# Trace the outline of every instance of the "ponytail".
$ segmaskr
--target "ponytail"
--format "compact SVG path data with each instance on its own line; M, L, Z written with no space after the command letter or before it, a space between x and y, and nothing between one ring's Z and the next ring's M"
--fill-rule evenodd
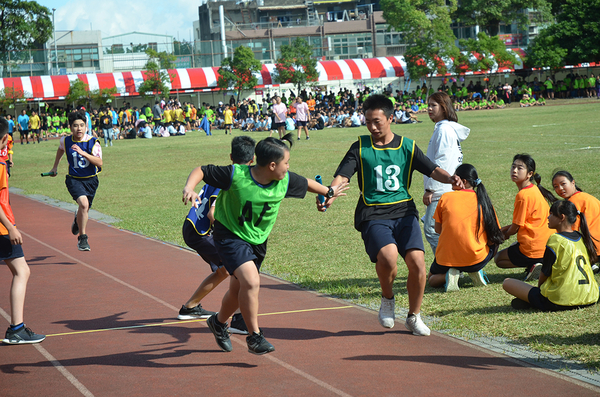
M475 167L470 164L462 164L456 169L455 174L466 181L472 186L476 193L478 208L477 223L475 232L477 241L479 241L480 227L482 216L483 220L484 229L487 235L488 242L498 246L504 241L504 237L499 227L495 211L485 187L479 178Z
M594 239L590 234L585 215L577 210L576 205L567 200L558 200L551 205L550 213L558 217L564 215L568 223L572 225L576 222L578 215L580 218L580 227L579 232L581 235L589 257L590 265L595 263L598 261L598 257L596 253L596 249L593 241Z
M553 203L557 201L558 199L548 190L542 186L541 185L541 177L539 174L535 173L532 177L532 178L535 182L542 195L549 203Z

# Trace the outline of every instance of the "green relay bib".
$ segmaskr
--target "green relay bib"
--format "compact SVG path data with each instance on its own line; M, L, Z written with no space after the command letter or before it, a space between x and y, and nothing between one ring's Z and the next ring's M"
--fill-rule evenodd
M362 180L362 199L366 205L388 205L411 200L412 198L408 191L410 183L410 175L415 145L413 140L403 137L399 148L378 148L373 145L371 136L360 136L360 161Z
M259 245L266 241L275 223L279 207L288 189L289 173L281 180L272 182L265 186L260 185L252 179L249 166L234 164L234 169L231 186L228 190L221 190L215 205L215 219L222 223L226 228L245 241L254 245Z

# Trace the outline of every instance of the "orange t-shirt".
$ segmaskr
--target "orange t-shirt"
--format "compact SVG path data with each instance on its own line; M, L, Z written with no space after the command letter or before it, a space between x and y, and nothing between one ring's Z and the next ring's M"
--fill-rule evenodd
M595 239L593 241L595 245L597 254L600 256L600 200L589 194L584 192L575 192L569 199L576 207L580 212L584 214L587 222L590 234ZM579 230L580 224L579 217L573 225L573 230Z
M315 110L316 101L313 99L308 99L306 102L308 106L308 107L311 112Z
M0 150L0 161L4 162L9 159L9 153L12 153L13 143L13 139L9 134L7 145L4 149Z
M531 184L518 192L515 199L513 217L512 223L518 225L517 239L521 253L530 258L543 258L548 239L554 232L548 228L549 205L535 184Z
M490 249L484 226L483 218L480 219L479 233L476 237L478 210L476 192L470 189L449 192L442 195L433 216L436 222L443 226L440 234L436 251L436 262L440 265L451 267L462 267L474 265L480 263L488 256Z
M0 164L0 206L11 224L15 225L15 221L14 217L9 201L8 175L5 162L1 161ZM5 226L0 223L0 235L9 235L8 231Z

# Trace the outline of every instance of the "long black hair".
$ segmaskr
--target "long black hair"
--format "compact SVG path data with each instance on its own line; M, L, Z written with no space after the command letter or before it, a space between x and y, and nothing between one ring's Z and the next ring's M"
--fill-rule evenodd
M470 164L462 164L456 169L455 174L466 181L472 186L476 193L478 209L476 232L476 239L479 241L481 219L483 218L484 229L487 235L488 242L498 245L504 242L504 237L499 227L495 211L485 187L479 178L476 170L474 166Z
M257 166L267 166L272 162L278 163L285 157L285 151L290 151L284 141L288 141L291 149L293 142L293 133L288 133L280 139L278 139L271 137L266 138L258 142L255 149L256 159Z
M562 170L555 172L555 173L552 178L552 181L554 181L554 179L560 176L566 177L569 182L573 182L574 180L573 176L567 171L563 170ZM582 192L583 190L575 184L575 187L577 191Z
M535 183L539 189L542 195L549 203L553 203L558 200L552 193L541 185L541 176L536 173L536 166L535 162L532 157L528 154L516 154L513 159L513 163L518 160L523 162L527 168L527 172L531 172L534 174L529 178L530 182Z
M578 215L580 218L580 225L579 232L581 235L590 260L590 264L593 264L597 262L598 258L593 240L589 230L585 215L577 210L576 205L567 200L558 200L551 205L550 213L558 217L565 215L567 222L573 225L576 221Z

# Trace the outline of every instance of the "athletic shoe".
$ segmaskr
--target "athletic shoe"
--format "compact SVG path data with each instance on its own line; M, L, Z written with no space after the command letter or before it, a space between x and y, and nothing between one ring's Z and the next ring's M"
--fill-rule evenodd
M598 274L600 271L600 266L597 264L593 264L591 267L593 271L594 274Z
M446 274L446 277L445 292L448 292L459 291L458 281L460 277L460 272L458 269L454 268L450 268Z
M306 140L310 140L310 137L306 137Z
M379 313L379 321L382 326L386 328L393 328L395 323L394 321L395 317L395 298L388 299L382 296L380 308Z
M234 314L231 321L231 325L229 329L230 332L234 334L247 335L248 335L248 330L244 320L241 313L238 313Z
M203 319L208 318L217 313L210 311L206 310L202 308L201 303L196 306L191 308L187 308L184 304L179 312L178 319L180 320Z
M529 302L527 302L518 298L514 298L511 302L511 305L513 309L518 310L527 310L532 308Z
M73 235L78 235L79 233L79 229L77 221L77 213L76 211L74 218L71 228L71 231Z
M9 327L6 332L5 337L1 342L8 344L30 344L39 343L43 341L46 337L46 335L36 334L29 328L24 325L16 331Z
M542 267L542 263L536 263L529 269L524 281L529 281L538 280L541 272Z
M262 332L258 333L254 332L253 334L246 337L247 344L249 352L258 355L266 354L275 350L274 346L265 339Z
M405 327L415 335L418 336L429 336L431 331L423 322L421 318L420 314L409 314L407 318L405 323Z
M208 318L206 322L209 328L213 334L218 345L223 351L228 352L232 352L232 346L230 338L230 334L227 323L221 324L218 323L216 313Z
M299 137L296 139L299 141L302 139Z
M88 236L84 234L78 237L78 249L81 251L89 251L91 250L89 245L88 242Z
M488 284L489 280L487 277L486 273L482 270L481 270L477 272L468 273L469 276L472 280L475 287L480 287L485 286Z

